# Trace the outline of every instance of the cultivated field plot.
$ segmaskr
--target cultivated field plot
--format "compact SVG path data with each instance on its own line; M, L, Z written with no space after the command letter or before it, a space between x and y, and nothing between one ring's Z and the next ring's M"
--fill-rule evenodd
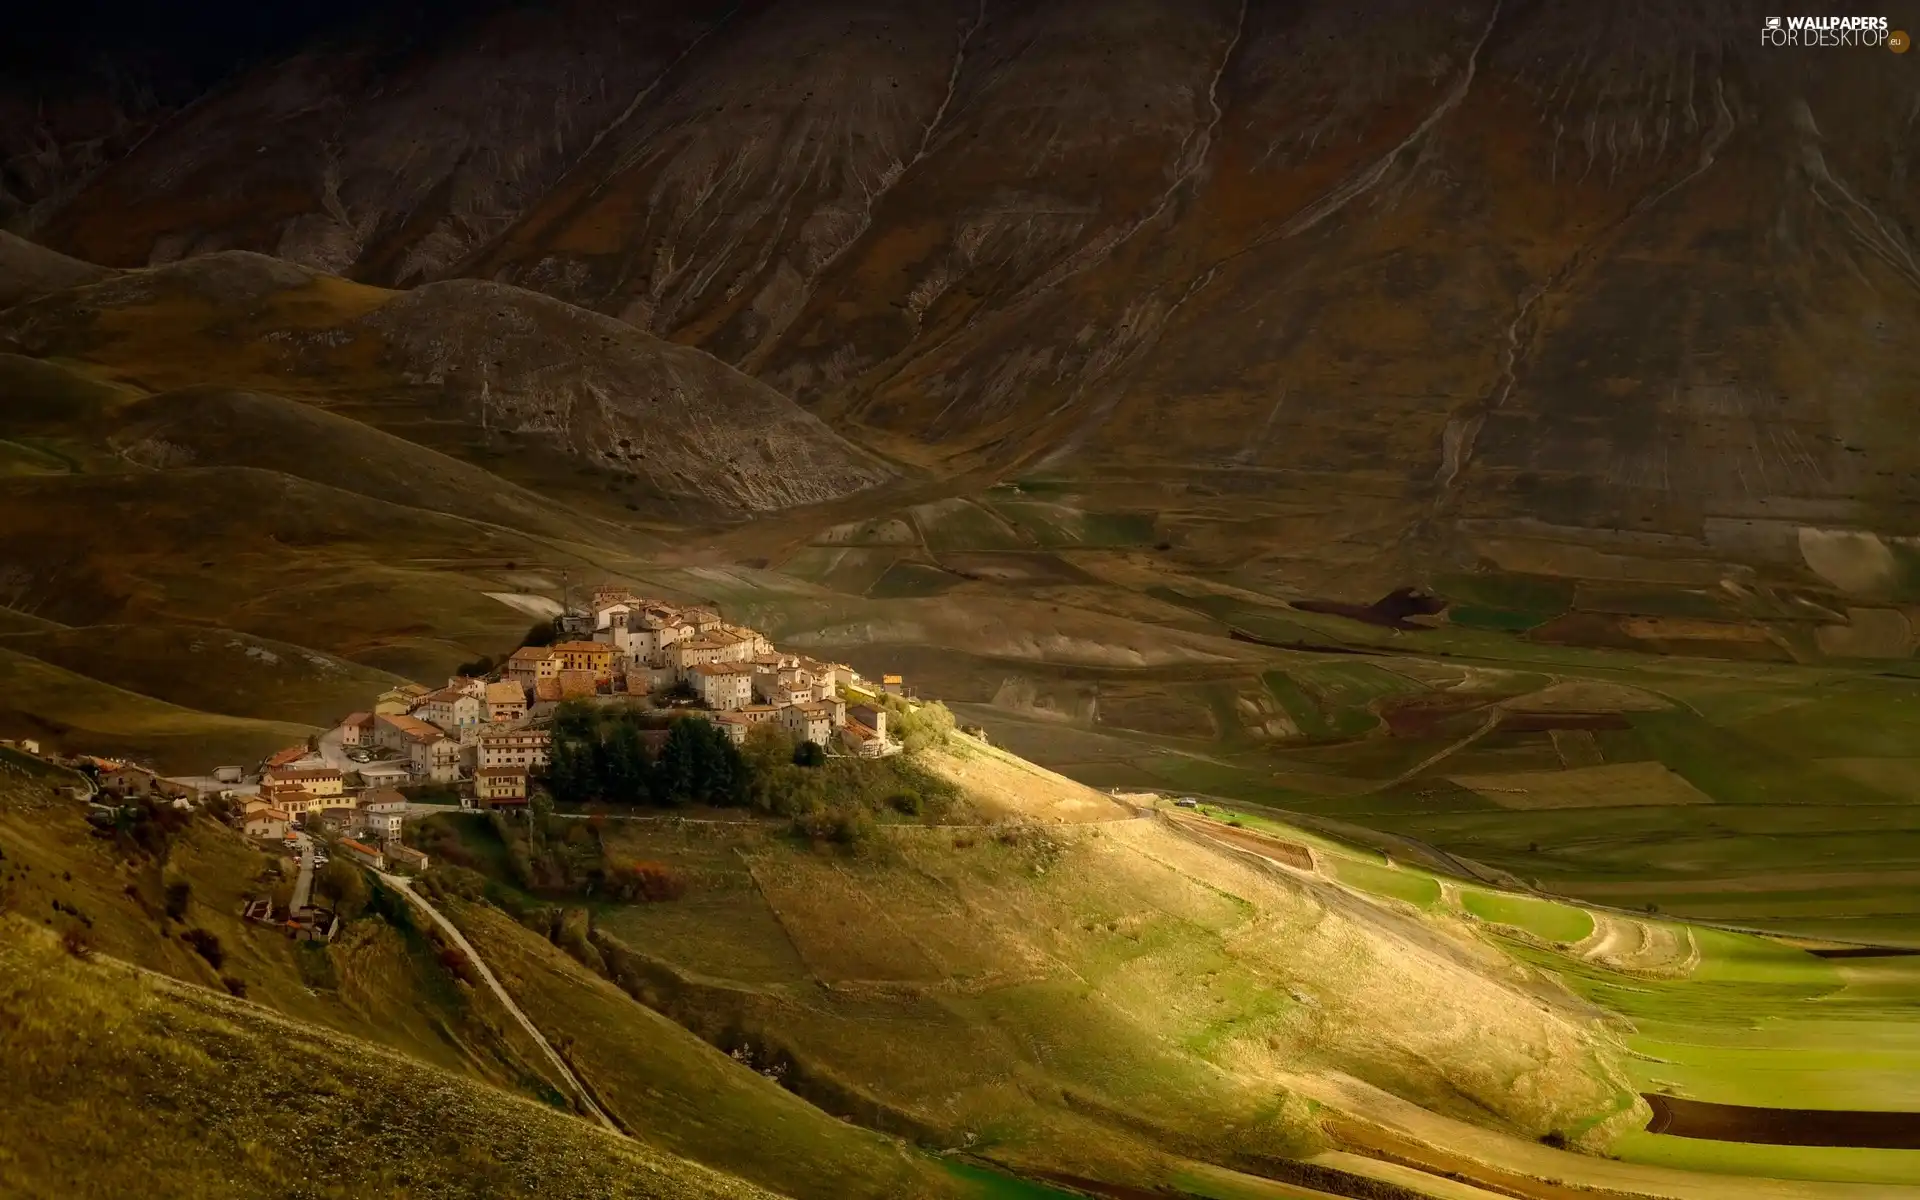
M812 974L830 983L911 983L931 986L986 977L1026 973L1027 960L979 925L956 897L927 878L893 872L873 873L832 859L783 851L754 855L752 866L755 880Z
M1451 775L1447 778L1508 809L1567 809L1712 804L1712 799L1660 763L1642 762L1583 767L1564 770L1484 775Z
M1594 932L1594 920L1586 910L1570 905L1508 893L1463 888L1460 893L1460 904L1465 911L1482 920L1523 930L1549 942L1566 945L1577 944Z
M915 507L909 511L927 546L935 552L1021 550L1030 546L1016 529L992 511L967 499L957 497Z
M968 579L1014 586L1045 587L1079 586L1095 582L1094 577L1054 554L1031 551L984 551L972 552L950 551L938 554L940 565L950 572Z
M809 977L809 969L760 890L738 848L744 841L737 835L715 827L685 826L677 829L663 822L609 822L604 835L609 851L618 856L665 863L682 872L689 880L688 894L674 903L609 905L596 910L595 920L627 944L713 978L755 985L802 982Z
M779 567L782 571L797 578L853 595L863 595L898 561L898 550L845 546L804 546Z
M1328 856L1328 862L1335 877L1342 883L1371 895L1405 902L1424 909L1434 907L1441 899L1441 887L1434 877L1423 872L1392 866L1381 865L1346 857Z
M1157 515L1149 512L1107 512L1089 511L1067 504L1026 498L1014 499L996 491L987 502L998 516L1023 531L1041 546L1050 548L1107 547L1153 544L1156 536Z

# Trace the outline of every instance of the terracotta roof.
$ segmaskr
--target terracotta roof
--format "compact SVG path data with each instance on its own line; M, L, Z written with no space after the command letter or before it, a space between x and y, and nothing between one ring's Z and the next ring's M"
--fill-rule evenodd
M406 799L402 794L395 790L387 788L378 788L364 792L360 798L360 803L364 806L386 803L406 803Z
M343 838L338 844L340 848L372 856L379 856L380 852L357 841Z
M371 726L373 722L373 714L366 712L356 712L350 714L339 723L343 726Z
M342 778L342 773L337 769L330 767L316 767L296 769L277 769L269 772L263 782L268 784L306 780L335 779Z
M442 731L413 716L384 714L378 719L387 723L410 740L429 743L446 737Z
M512 703L525 703L525 690L520 684L509 682L489 683L486 688L486 699L489 704Z
M752 669L749 664L724 662L700 664L693 667L691 671L704 676L723 676L750 673Z
M549 647L521 647L513 652L509 658L509 663L535 663L552 658L555 652Z
M576 640L556 644L553 649L557 652L572 652L576 653L589 652L599 653L610 652L612 648L610 644L593 641L580 641Z
M558 701L564 698L564 691L560 682L557 678L546 678L535 681L535 697L537 701Z
M856 739L864 741L877 739L878 735L872 728L856 721L848 720L843 727L844 731L853 735Z
M592 671L564 670L559 672L556 681L560 688L562 696L568 698L594 695L597 691L597 678Z
M247 812L245 819L250 820L258 818L286 822L291 820L290 814L278 809L270 807L263 807Z
M307 756L310 752L304 744L277 751L265 761L268 768L280 767Z
M386 850L386 854L389 859L398 859L402 861L412 861L423 862L427 861L427 855L423 852L411 847L399 844L389 846Z

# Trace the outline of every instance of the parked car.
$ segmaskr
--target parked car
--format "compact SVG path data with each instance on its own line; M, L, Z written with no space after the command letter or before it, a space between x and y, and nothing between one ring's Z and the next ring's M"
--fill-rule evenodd
M1195 798L1189 797L1183 797L1176 801L1177 806L1185 808L1198 808L1198 802Z

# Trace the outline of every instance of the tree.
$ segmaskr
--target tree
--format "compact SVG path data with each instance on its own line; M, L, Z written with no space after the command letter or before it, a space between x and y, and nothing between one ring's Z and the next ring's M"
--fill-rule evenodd
M794 750L791 761L797 766L812 768L824 765L827 756L824 748L817 742L807 740L799 744Z
M581 805L596 799L599 793L596 763L596 743L592 739L566 734L557 723L552 730L548 764L544 776L546 786L557 802L572 805Z
M933 701L914 706L889 698L888 704L890 731L908 753L915 753L923 749L947 745L955 724L951 712L941 702Z
M335 911L344 919L350 920L363 912L370 900L370 890L363 872L344 858L330 859L321 872L319 882L322 889L332 900Z
M557 641L558 635L557 626L553 620L547 620L535 624L529 628L521 643L523 647L544 647L553 645Z
M467 677L479 677L488 674L494 667L494 661L491 657L483 655L474 660L460 664L455 670L455 675Z
M612 722L598 746L596 761L600 794L612 803L643 804L650 798L650 764L645 745L636 726L630 716Z
M673 722L653 771L654 798L657 803L677 806L693 802L697 797L702 749L699 729L707 724L703 719L683 718Z

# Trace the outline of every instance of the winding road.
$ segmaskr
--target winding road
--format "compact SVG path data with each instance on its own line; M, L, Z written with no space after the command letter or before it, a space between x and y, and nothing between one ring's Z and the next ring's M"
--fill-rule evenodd
M569 1083L580 1101L607 1130L624 1137L624 1132L600 1106L573 1070L513 999L463 933L443 914L413 888L410 880L383 872L375 872L382 881L399 892L431 919L466 957L506 1009L541 1048L555 1067Z

